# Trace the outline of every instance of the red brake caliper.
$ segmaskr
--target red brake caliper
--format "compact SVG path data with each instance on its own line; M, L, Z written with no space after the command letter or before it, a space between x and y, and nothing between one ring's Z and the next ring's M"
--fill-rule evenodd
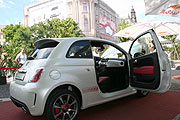
M60 111L60 109L58 108L54 108L54 111L57 115Z

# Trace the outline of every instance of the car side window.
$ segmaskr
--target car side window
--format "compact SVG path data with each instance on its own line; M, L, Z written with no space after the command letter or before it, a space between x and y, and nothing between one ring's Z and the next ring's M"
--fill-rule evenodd
M156 50L155 46L153 42L153 39L150 33L148 33L138 38L133 44L131 48L130 55L131 53L132 57L137 58L135 57L140 57L140 56L149 54L155 52L156 52Z
M69 50L68 49L67 58L92 58L92 53L89 41L78 41L74 43L73 43Z

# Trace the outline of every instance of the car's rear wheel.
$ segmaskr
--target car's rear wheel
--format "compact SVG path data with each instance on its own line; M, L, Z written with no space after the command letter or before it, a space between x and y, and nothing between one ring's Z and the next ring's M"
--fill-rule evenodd
M47 119L50 120L77 120L78 115L80 110L80 103L79 99L77 95L71 91L67 90L61 90L59 91L58 91L51 95L47 102L45 110L45 114L44 114Z
M149 91L139 90L137 90L137 96L142 97L144 97L148 95L149 93Z

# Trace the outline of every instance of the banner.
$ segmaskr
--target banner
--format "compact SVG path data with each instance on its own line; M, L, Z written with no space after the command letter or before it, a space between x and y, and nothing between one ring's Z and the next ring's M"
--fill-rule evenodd
M114 38L112 36L115 32L116 29L115 24L116 23L114 23L105 17L101 15L99 15L99 30L101 35L111 38Z
M146 11L145 14L148 15L164 15L176 17L180 17L180 0L144 0L145 4Z

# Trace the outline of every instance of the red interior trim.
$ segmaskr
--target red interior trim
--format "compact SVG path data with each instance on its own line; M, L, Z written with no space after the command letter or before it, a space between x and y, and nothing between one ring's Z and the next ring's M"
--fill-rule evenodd
M98 83L100 83L109 78L110 77L104 76L103 77L99 77L99 79Z
M139 68L135 67L133 69L133 73L138 74L152 74L153 76L154 72L154 66L143 66L141 67L137 67Z
M173 78L171 79L180 79L180 75L175 75L171 77Z

